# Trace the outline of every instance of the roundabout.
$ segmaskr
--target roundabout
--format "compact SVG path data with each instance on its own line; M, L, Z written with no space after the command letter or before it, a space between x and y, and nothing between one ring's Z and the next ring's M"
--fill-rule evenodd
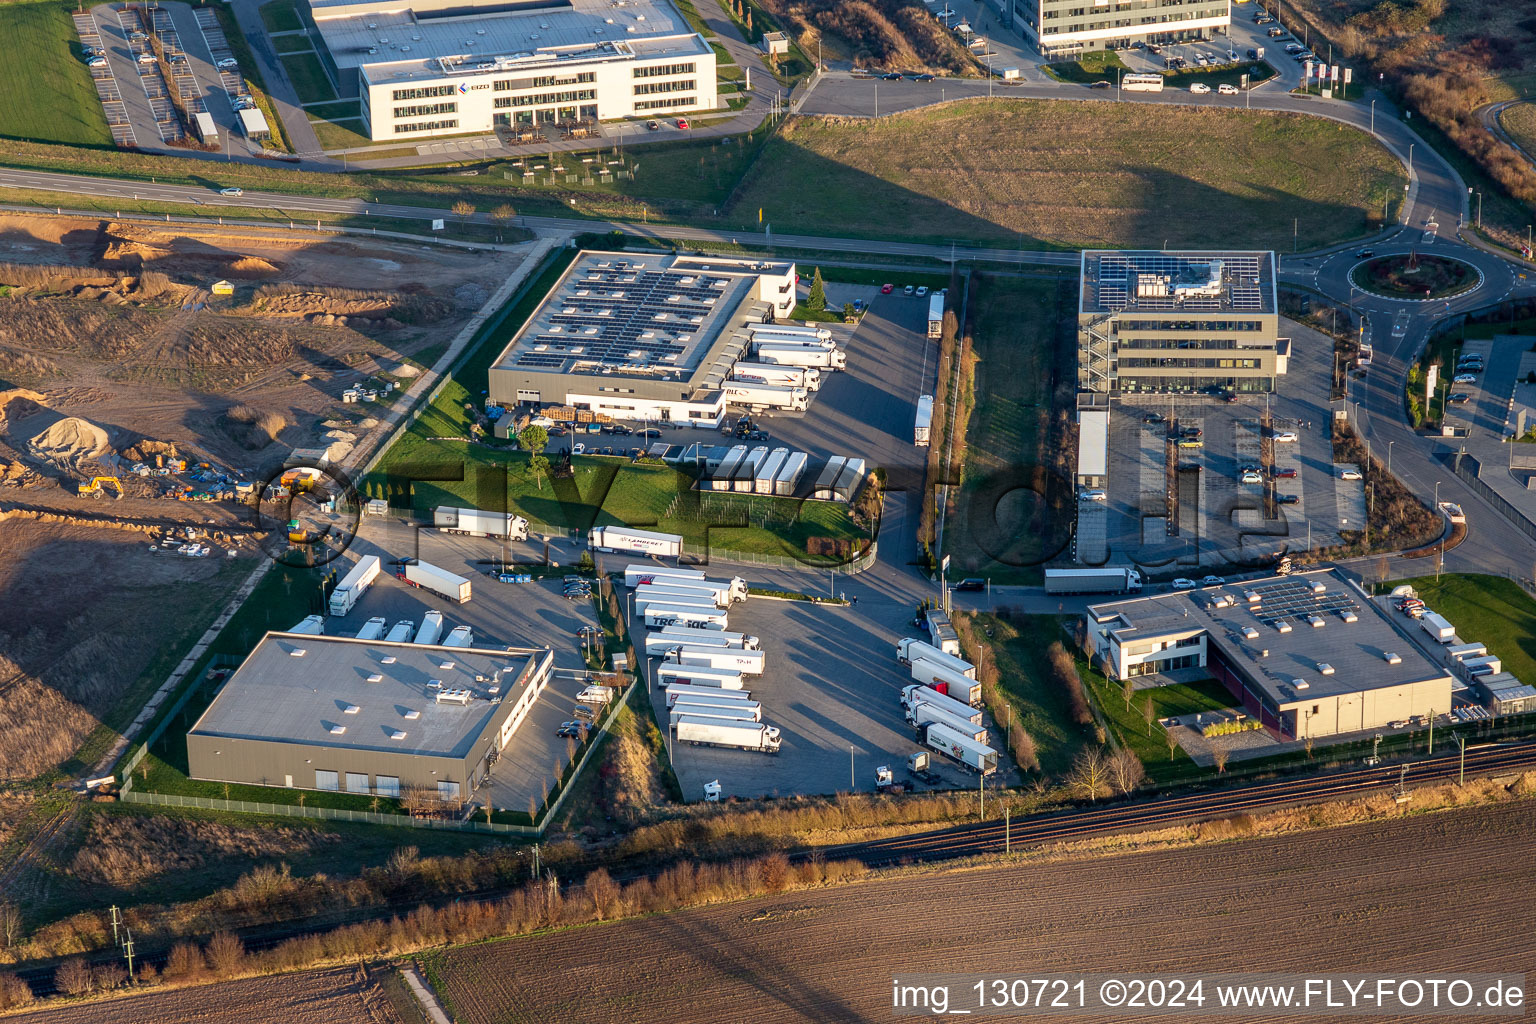
M1349 273L1350 283L1359 290L1382 298L1412 301L1428 301L1445 299L1475 290L1482 284L1483 275L1476 267L1460 259L1411 251L1405 254L1387 255L1368 259L1354 266Z

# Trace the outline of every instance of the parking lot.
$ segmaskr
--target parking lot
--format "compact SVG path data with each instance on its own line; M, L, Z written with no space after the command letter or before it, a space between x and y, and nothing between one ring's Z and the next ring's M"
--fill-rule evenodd
M720 780L723 796L758 797L874 790L876 767L890 765L899 783L905 780L906 755L921 748L904 718L899 701L901 688L911 683L908 669L895 659L895 644L900 637L918 635L910 619L915 610L883 603L869 610L862 606L822 606L801 602L751 598L732 607L729 630L757 635L766 657L764 674L743 679L753 699L763 706L763 721L781 729L782 745L778 755L706 746L679 745L669 736L673 763L686 801L701 800L705 782ZM930 789L976 788L978 776L934 754L933 767L944 781ZM669 723L664 691L652 685L650 692L658 723ZM1017 773L999 771L1004 784L1018 785ZM993 746L1000 749L1004 742L989 719ZM647 678L653 681L658 657L647 659ZM637 640L645 634L644 624L635 624Z
M1211 395L1129 396L1112 411L1108 498L1092 515L1105 518L1111 561L1126 560L1172 574L1252 564L1283 553L1339 543L1340 534L1364 530L1364 483L1342 478L1346 467L1333 464L1328 395L1332 340L1287 321L1281 331L1293 339L1290 365L1273 396L1239 395L1234 403ZM1295 440L1265 444L1261 427L1266 408L1272 416L1275 435L1295 435ZM1258 479L1244 479L1244 468L1258 469ZM1182 448L1171 435L1188 433ZM1174 473L1168 472L1170 448L1175 456Z

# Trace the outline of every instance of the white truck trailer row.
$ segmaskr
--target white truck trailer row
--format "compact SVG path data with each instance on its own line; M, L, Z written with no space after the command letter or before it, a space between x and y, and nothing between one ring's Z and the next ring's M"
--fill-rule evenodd
M930 748L984 775L988 775L997 770L998 756L994 749L969 737L963 733L938 722L934 722L926 727L924 743Z
M909 711L909 721L919 728L924 728L933 724L940 724L978 743L985 744L989 743L989 735L986 728L949 714L935 705L927 702L920 702Z
M802 342L789 337L777 335L762 335L753 339L753 355L756 362L770 365L791 366L831 370L840 370L846 368L846 352L829 342L824 344Z
M678 741L698 745L708 745L741 749L777 754L780 748L781 738L779 728L764 723L683 716L678 719L675 728Z
M368 555L359 560L337 586L330 596L329 609L331 615L345 615L349 613L363 594L379 576L382 570L381 559L375 555Z
M421 588L458 603L469 602L472 594L472 585L470 580L429 563L417 561L407 564L396 576L410 585Z
M983 723L983 711L957 700L927 686L913 684L903 688L901 701L910 722L912 708L921 703L928 703L943 710L951 716L977 726Z
M909 665L913 662L922 659L958 672L968 678L975 679L975 669L972 664L957 656L948 654L928 642L915 638L904 638L899 640L896 649L896 656L901 663Z
M947 665L936 664L925 657L913 661L910 666L911 678L917 683L932 689L966 705L974 705L980 702L980 683Z

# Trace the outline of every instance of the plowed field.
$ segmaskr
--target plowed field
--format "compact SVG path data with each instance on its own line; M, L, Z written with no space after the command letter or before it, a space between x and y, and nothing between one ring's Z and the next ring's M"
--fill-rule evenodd
M1113 858L915 877L770 898L451 951L432 958L441 995L460 1024L561 1021L591 1024L829 1021L887 1020L893 974L916 969L940 972L1350 972L1524 972L1536 959L1536 870L1527 839L1536 823L1536 803L1523 803L1360 826Z

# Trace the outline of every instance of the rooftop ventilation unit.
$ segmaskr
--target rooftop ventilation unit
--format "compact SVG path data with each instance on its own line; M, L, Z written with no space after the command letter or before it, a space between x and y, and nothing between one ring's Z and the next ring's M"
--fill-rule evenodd
M1325 663L1318 663L1317 667L1320 673L1326 676L1334 674L1335 670L1331 664Z
M1312 614L1307 616L1307 620L1313 628L1322 628L1326 622L1320 615Z
M1248 604L1256 604L1260 602L1262 598L1261 594L1255 590L1249 590L1243 593Z
M1395 652L1383 652L1383 658L1387 663L1395 665L1401 663L1401 656Z
M447 661L440 664L440 668L445 671L451 671L455 666L455 662L451 661Z
M381 663L386 665L395 664L397 660L396 657L391 655L392 656L387 656L381 659Z
M379 683L383 681L383 675L379 673L372 673L367 678L368 683Z
M329 728L329 732L333 735L343 735L346 731L346 726L337 724L339 725L331 725Z
M402 717L408 720L415 720L420 718L420 710L411 709L404 712Z
M303 657L307 654L306 649L300 648L295 648L289 652L291 657Z
M1352 609L1348 608L1338 609L1338 614L1343 621L1347 623L1353 623L1358 621L1358 614Z
M1309 689L1310 684L1305 680L1301 678L1293 678L1291 681L1292 685L1296 690L1301 691Z
M1259 637L1259 632L1254 626L1248 626L1243 628L1243 636L1247 639L1255 639Z
M1312 581L1310 588L1312 593L1317 596L1325 595L1327 590L1325 582L1320 581Z
M426 683L426 688L431 689L441 689L443 684L439 679L431 679Z
M353 704L348 704L344 709L344 714L353 715L360 713L360 706Z
M391 730L390 734L390 738L394 740L402 740L406 738L407 734L405 731L396 729L397 730Z
M1289 620L1283 619L1276 619L1273 623L1275 629L1282 634L1292 632L1293 627Z
M469 690L456 688L454 689L444 689L439 691L436 696L437 703L454 703L467 706L472 696Z

